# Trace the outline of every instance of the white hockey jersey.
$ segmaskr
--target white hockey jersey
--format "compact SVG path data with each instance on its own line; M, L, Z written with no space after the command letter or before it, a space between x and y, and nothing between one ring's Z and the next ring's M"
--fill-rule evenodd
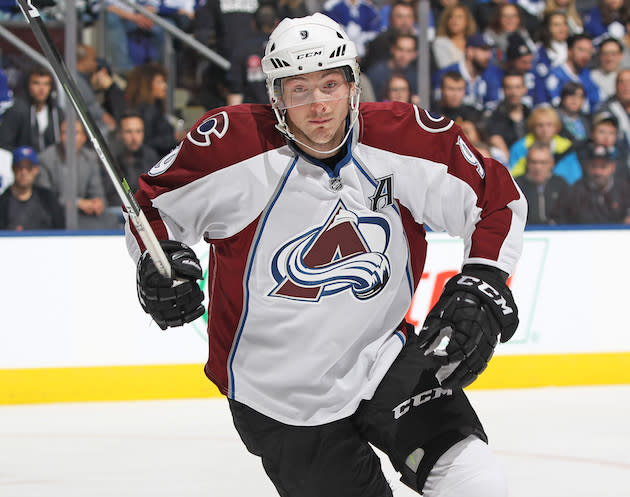
M399 103L362 103L346 155L334 169L296 152L275 128L276 121L269 105L242 105L216 109L203 116L180 145L141 179L137 198L159 238L173 238L193 246L202 237L211 244L209 267L209 357L204 371L223 393L274 419L293 425L319 425L353 414L361 400L370 398L407 339L402 322L423 270L426 252L425 225L465 239L464 263L484 263L510 273L521 252L527 204L505 167L476 153L453 120L436 117L417 107ZM144 248L133 227L127 226L128 248L137 260Z

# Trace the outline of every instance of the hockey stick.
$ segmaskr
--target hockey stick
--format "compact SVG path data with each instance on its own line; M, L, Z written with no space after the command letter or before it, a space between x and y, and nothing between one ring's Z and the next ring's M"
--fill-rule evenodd
M64 61L53 43L37 9L32 4L32 0L17 0L19 5L44 53L82 122L93 146L112 182L119 197L145 246L161 275L170 279L172 274L170 263L147 219L137 202L125 178L123 178L101 133L88 111L83 98Z

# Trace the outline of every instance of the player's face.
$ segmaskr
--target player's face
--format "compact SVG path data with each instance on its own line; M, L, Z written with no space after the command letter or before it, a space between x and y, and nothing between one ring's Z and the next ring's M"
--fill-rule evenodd
M445 107L450 108L456 108L461 105L465 95L466 82L464 80L456 81L446 77L444 80L442 86L442 101Z
M593 142L597 145L602 145L607 147L611 147L615 145L617 137L617 129L613 123L606 121L604 121L595 126L592 131L592 136Z
M14 175L14 184L20 188L27 188L33 185L36 176L40 168L27 159L23 159L12 167Z
M555 41L566 41L569 35L569 29L568 24L566 18L562 15L553 15L549 20L549 31L551 35L551 39Z
M526 173L529 180L536 184L544 184L549 178L551 176L554 165L553 159L550 150L542 149L531 149L528 154L527 158Z
M120 132L122 141L127 149L132 152L139 150L143 143L144 137L144 124L141 118L137 117L127 117L120 122Z
M325 152L339 146L345 134L345 123L349 110L349 99L352 85L346 81L342 71L337 69L310 73L287 79L283 83L283 98L287 101L295 101L300 99L302 94L309 96L306 104L291 106L286 109L286 117L289 128L298 140L322 153L308 152L318 158L324 158L335 154Z
M50 95L52 87L52 77L45 75L38 75L32 74L29 79L29 92L35 104L44 104Z

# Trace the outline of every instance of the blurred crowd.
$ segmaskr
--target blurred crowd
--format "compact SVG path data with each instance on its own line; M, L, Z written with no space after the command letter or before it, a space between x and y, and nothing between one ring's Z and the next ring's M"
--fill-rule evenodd
M630 224L630 0L601 0L587 4L574 0L430 0L428 47L418 47L418 0L143 0L136 2L230 61L230 69L222 70L177 39L174 46L177 55L174 67L164 67L165 29L119 0L76 2L81 31L100 24L108 41L99 49L85 40L77 45L77 83L125 178L134 191L140 175L178 144L188 132L181 118L166 108L169 70L174 72L176 85L187 90L188 106L204 109L243 103L269 103L261 63L267 37L281 19L323 12L341 24L357 46L361 68L362 101L402 101L422 106L437 115L444 115L459 123L470 142L486 157L494 158L510 170L529 202L529 225L580 224ZM67 192L68 174L65 157L67 129L63 108L58 103L54 77L46 68L2 58L0 77L0 230L64 229L68 201L75 203L81 229L121 229L122 218L119 200L80 123L76 121L77 191ZM430 57L430 101L420 101L418 83L418 57ZM33 0L49 21L63 20L65 1ZM22 16L14 0L0 0L0 21L20 22Z

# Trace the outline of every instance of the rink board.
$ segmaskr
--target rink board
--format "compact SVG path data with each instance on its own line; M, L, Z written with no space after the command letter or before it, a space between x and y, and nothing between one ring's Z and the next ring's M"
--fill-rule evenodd
M203 375L203 364L207 355L206 316L182 328L163 332L140 310L135 292L135 271L120 234L93 236L0 236L3 257L0 261L2 314L0 318L0 404L71 401L217 397L218 391ZM472 387L485 389L569 385L630 384L630 322L627 318L627 286L623 284L630 279L630 266L627 259L630 229L592 230L527 231L523 256L510 281L520 312L521 325L511 342L500 345L490 367ZM426 270L407 317L419 323L437 297L445 280L459 269L464 248L461 241L442 234L430 233ZM203 263L207 263L207 244L194 246Z
M57 402L113 401L137 400L207 398L222 396L217 388L206 379L200 365L179 365L112 366L71 368L34 368L10 370L0 370L0 404L19 404ZM613 354L588 354L509 356L496 356L489 367L469 389L527 388L555 386L630 384L630 353Z

